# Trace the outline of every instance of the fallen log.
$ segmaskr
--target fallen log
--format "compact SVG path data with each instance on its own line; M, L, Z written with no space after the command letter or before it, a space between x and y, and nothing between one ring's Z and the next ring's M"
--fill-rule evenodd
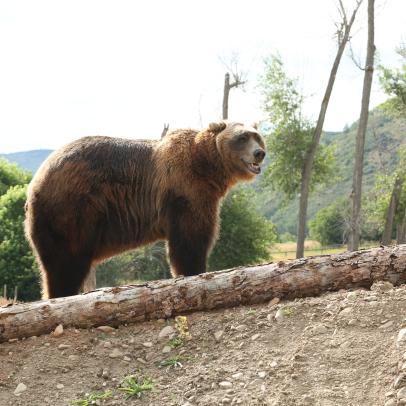
M386 280L396 285L406 282L406 244L338 254L310 257L288 261L203 274L197 276L150 282L142 284L101 289L75 296L0 307L0 342L15 338L20 338L49 333L59 324L84 328L102 325L117 325L173 316L190 312L264 302L276 297L283 299L318 295L324 292L342 289L368 288L376 281Z

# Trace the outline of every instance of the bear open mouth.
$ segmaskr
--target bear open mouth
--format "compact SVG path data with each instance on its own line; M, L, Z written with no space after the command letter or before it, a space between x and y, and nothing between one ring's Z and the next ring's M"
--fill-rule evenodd
M261 172L261 168L260 164L259 164L255 162L250 163L243 160L244 163L247 167L249 171L255 174L259 174Z

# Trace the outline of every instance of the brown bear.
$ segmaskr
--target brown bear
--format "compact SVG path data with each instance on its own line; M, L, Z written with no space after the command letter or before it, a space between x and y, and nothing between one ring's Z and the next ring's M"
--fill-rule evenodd
M220 123L210 124L208 128L199 132L191 129L181 129L170 132L161 140L132 140L98 136L81 138L54 152L42 165L29 185L26 206L26 234L36 255L42 274L43 298L51 298L77 294L91 267L105 259L114 255L160 239L167 240L168 254L173 276L194 275L205 272L207 257L218 235L220 201L230 187L240 180L250 180L262 170L260 166L265 156L264 140L256 129L239 123Z

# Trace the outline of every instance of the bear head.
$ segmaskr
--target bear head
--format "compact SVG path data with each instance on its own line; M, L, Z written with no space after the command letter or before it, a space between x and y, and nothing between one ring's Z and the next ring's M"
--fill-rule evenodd
M236 178L249 180L253 178L261 172L261 165L265 156L265 143L263 138L260 134L257 129L252 126L248 126L241 123L233 122L213 123L209 125L209 130L216 134L216 143L217 149L222 159L224 165L232 175L233 174Z

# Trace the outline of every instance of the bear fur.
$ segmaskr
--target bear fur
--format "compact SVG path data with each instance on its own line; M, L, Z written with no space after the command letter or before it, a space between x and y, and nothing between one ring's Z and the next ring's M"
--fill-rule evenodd
M81 138L54 152L42 165L29 185L26 206L26 234L40 266L42 277L43 298L51 298L77 294L91 267L111 256L162 239L167 240L168 254L173 276L201 274L206 271L206 260L218 235L220 201L230 187L239 181L253 179L260 170L260 166L265 154L264 141L256 129L237 123L213 123L201 132L190 129L173 130L160 140L132 140L98 136Z

